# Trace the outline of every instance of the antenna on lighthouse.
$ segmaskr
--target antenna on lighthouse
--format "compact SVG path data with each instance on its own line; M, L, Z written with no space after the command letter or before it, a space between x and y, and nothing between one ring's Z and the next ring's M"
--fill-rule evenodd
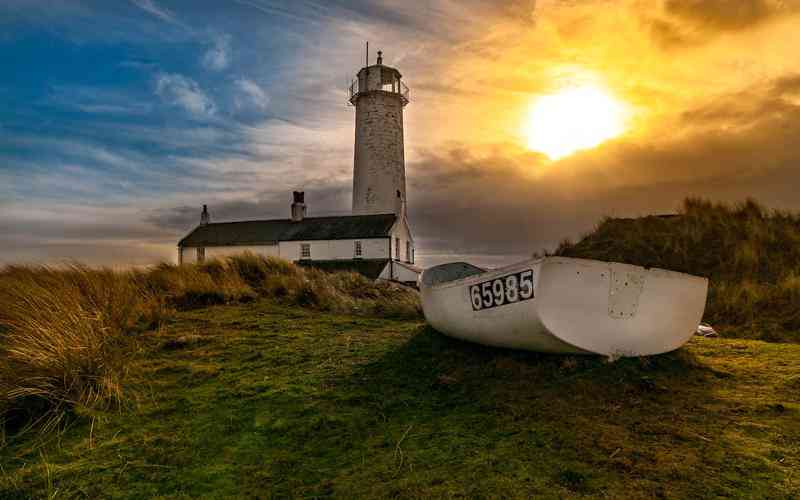
M366 55L365 59L366 63L364 67L369 66L369 43L367 40L366 45Z

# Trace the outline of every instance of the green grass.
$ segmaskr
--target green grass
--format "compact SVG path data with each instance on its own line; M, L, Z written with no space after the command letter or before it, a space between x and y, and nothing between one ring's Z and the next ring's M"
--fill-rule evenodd
M623 359L611 364L599 358L567 357L494 349L450 340L418 322L339 315L260 300L249 304L216 306L179 312L158 331L142 334L131 360L125 390L137 396L122 410L79 409L66 428L40 439L34 435L7 436L0 452L0 498L54 497L58 498L325 497L352 498L420 497L547 497L676 498L709 497L788 498L800 496L800 345L741 340L696 338L677 353L643 359Z

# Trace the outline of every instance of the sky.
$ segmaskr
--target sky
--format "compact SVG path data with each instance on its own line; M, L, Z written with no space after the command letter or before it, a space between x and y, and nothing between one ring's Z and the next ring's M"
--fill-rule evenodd
M687 195L732 202L752 197L773 208L800 210L800 61L797 56L800 27L800 0L555 0L523 1L455 0L410 2L323 0L117 1L3 0L0 9L0 264L76 260L94 265L139 266L176 259L176 242L198 223L202 204L208 204L213 221L288 217L292 190L304 189L310 216L348 213L351 201L354 110L347 104L347 86L364 61L364 42L384 53L384 63L399 68L412 93L404 118L409 217L421 266L459 259L490 266L512 262L586 233L604 216L624 217L675 212ZM601 90L624 110L624 130L598 144L557 158L531 148L531 116L541 131L552 124L532 111L544 96L586 86ZM593 108L573 107L550 117L573 125L586 122Z

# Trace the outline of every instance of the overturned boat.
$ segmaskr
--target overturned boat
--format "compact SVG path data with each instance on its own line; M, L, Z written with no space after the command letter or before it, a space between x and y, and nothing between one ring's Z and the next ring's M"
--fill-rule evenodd
M546 257L529 260L499 269L487 270L462 262L439 265L425 270L420 279L421 300L426 320L436 329L449 336L486 345L555 353L596 354L612 357L654 355L678 349L691 338L701 320L705 306L708 284L707 279L677 272L618 263L559 257Z

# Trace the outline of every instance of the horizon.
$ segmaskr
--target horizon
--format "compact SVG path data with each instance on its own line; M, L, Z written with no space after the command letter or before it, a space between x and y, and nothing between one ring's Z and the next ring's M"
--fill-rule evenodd
M603 216L624 217L675 212L687 196L732 203L751 197L772 209L800 210L793 186L799 179L800 72L791 65L800 4L769 0L666 0L643 7L635 0L571 2L562 1L430 3L424 7L358 0L351 2L275 2L243 0L226 3L145 0L59 3L13 0L0 7L0 57L10 77L0 87L0 264L80 261L90 265L136 267L176 260L177 241L199 224L202 205L207 204L214 222L288 217L292 190L305 190L310 218L350 212L355 114L347 102L347 86L364 63L364 42L370 41L370 65L380 49L386 64L398 68L412 92L404 117L409 217L422 267L457 259L495 268L589 232Z

